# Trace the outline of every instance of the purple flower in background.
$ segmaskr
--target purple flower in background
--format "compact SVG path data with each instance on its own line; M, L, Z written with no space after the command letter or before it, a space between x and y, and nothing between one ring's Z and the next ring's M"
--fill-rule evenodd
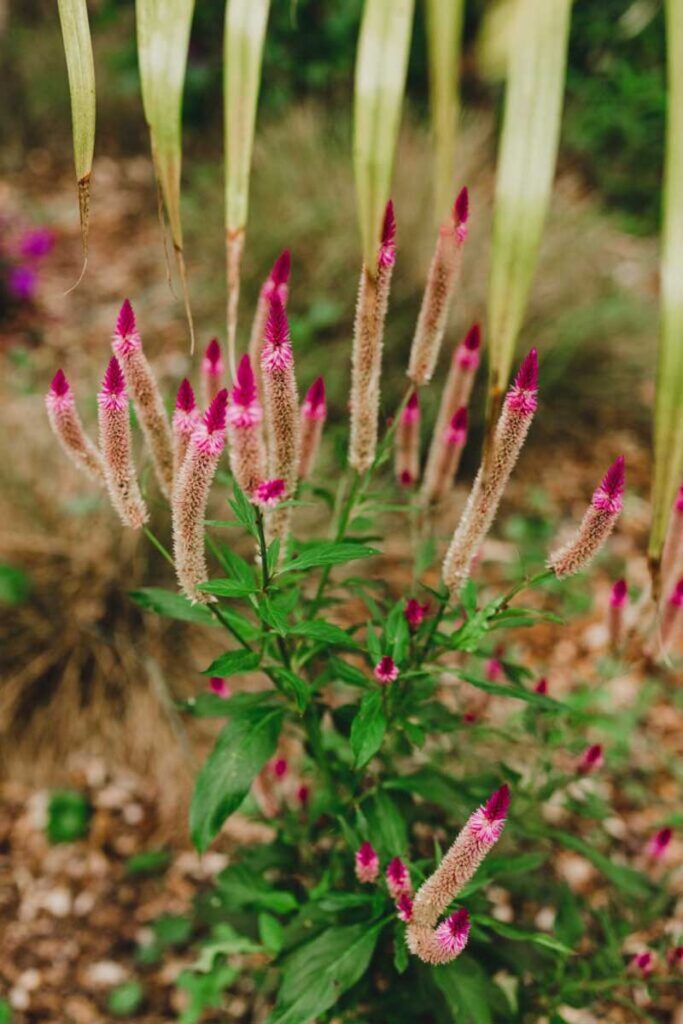
M26 230L20 237L18 247L19 252L24 259L33 260L39 260L48 255L54 246L55 238L54 233L48 228L41 227Z
M8 289L12 296L21 301L31 301L35 296L37 285L37 274L33 268L26 266L19 265L12 268L9 273L8 280Z

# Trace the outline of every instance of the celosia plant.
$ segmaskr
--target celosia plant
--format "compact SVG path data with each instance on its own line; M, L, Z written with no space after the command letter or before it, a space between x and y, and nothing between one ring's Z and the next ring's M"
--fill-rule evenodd
M336 492L328 486L325 381L310 380L302 402L288 317L289 252L280 256L260 294L250 345L229 381L214 341L199 367L203 413L188 378L179 384L172 418L168 417L129 302L124 303L114 331L114 352L99 395L99 447L89 440L63 372L56 373L46 400L50 424L70 458L106 490L125 526L142 528L175 570L176 588L138 590L134 599L154 612L226 631L225 651L203 668L208 682L181 710L226 722L197 777L190 813L191 835L198 850L206 851L239 807L268 827L268 841L242 849L218 879L210 920L212 951L200 960L215 983L213 1001L238 975L224 957L241 955L270 1004L269 1024L305 1024L331 1013L339 1020L518 1021L548 1017L579 998L585 974L571 960L591 908L558 909L557 923L540 930L529 915L528 898L552 900L534 874L553 843L578 852L641 900L650 898L651 882L632 868L616 865L543 813L548 798L591 816L597 783L610 750L586 734L583 708L553 698L547 678L511 660L507 646L492 642L492 632L554 618L547 606L561 579L584 568L607 540L623 507L624 459L609 468L572 540L547 555L548 568L493 597L478 589L489 534L544 392L536 349L525 357L507 394L492 441L465 501L453 484L467 436L469 402L482 339L475 325L456 348L442 393L425 387L435 366L465 239L469 204L463 191L441 231L416 329L405 397L385 430L379 422L382 338L398 232L390 203L374 267L362 267L353 347L349 467ZM487 707L492 695L526 711L509 719L521 754L504 763L487 743ZM392 529L413 569L402 585L381 580L383 510L408 516ZM147 525L155 485L170 496L172 550ZM557 980L542 989L535 971L516 971L514 1007L508 982L520 942ZM158 481L139 474L129 416L130 394ZM672 589L659 629L667 645L680 627L683 581ZM633 854L658 865L672 840L666 823ZM611 645L621 645L626 587L620 580L611 596ZM421 488L422 412L439 403ZM332 511L332 524L301 510L314 500ZM437 504L452 537L448 546L433 528ZM519 594L536 586L540 592L531 607L520 607ZM231 519L208 519L227 497ZM567 734L550 724L560 717L575 724ZM180 983L195 992L198 974L188 972ZM537 772L527 758L535 748L542 750ZM510 896L503 914L495 902L503 889ZM611 961L598 977L610 980L616 969ZM394 473L381 474L394 448ZM618 983L629 976L624 956ZM599 941L594 925L585 947Z

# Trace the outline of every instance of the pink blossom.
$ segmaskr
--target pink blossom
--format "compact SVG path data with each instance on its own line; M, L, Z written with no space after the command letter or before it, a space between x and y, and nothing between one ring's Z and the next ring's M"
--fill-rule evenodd
M123 360L133 353L141 350L142 344L131 302L126 298L123 303L118 314L112 340L112 346L116 355Z
M509 809L510 799L510 789L505 783L471 816L468 825L470 833L481 843L487 846L491 846L497 842L503 831Z
M319 421L324 421L327 414L325 390L324 381L322 377L318 377L313 383L306 394L302 407L303 415L308 419Z
M455 351L454 357L460 367L473 372L477 369L480 361L481 331L479 323L475 323L468 331L459 347Z
M467 224L469 213L469 195L467 187L463 187L456 198L453 209L453 218L457 237L460 243L465 241L468 233Z
M405 894L410 895L412 891L412 886L409 872L407 867L403 861L398 857L394 857L389 863L386 870L386 876L387 888L393 900L398 900L400 896Z
M29 301L34 298L37 290L38 278L36 271L31 267L23 265L19 265L12 268L9 273L8 280L8 289L11 295L15 298L22 301Z
M588 774L601 768L604 762L604 754L602 745L594 744L585 749L578 762L577 767L578 772L582 774Z
M245 354L238 365L236 381L231 393L231 400L227 413L228 422L232 427L243 428L251 427L261 422L263 418L263 411L258 397L255 379L251 364L249 355Z
M623 506L623 494L625 482L625 462L624 457L620 456L607 471L600 485L593 494L592 503L594 508L616 515L620 512Z
M284 306L277 294L270 302L268 317L265 330L265 338L261 356L261 362L264 373L271 374L275 371L283 371L292 367L293 359L289 327Z
M649 857L655 860L660 860L665 857L671 842L673 832L670 827L666 827L657 831L649 840L646 846L646 852Z
M402 893L396 901L397 916L402 922L406 923L411 922L413 910L413 899L406 893Z
M289 249L285 249L278 256L262 289L262 294L269 302L276 294L285 305L288 297L288 282L291 271L291 255Z
M634 955L631 961L631 965L633 969L645 977L649 976L654 971L655 963L653 953L648 950Z
M255 489L252 495L253 502L262 508L272 508L279 504L285 497L285 482L283 479L263 480Z
M600 485L594 493L591 502L575 535L566 545L551 553L547 564L559 579L577 573L587 565L598 552L611 533L622 508L625 477L624 459L621 455L606 473Z
M271 762L270 766L272 773L276 779L282 779L287 774L288 768L288 762L286 758L282 757L278 757Z
M467 944L471 925L468 913L465 909L460 909L444 920L436 929L435 934L438 943L449 960L453 959L461 953Z
M532 348L521 364L512 386L506 396L506 403L510 408L523 415L532 415L537 407L538 381L538 357L536 348Z
M410 598L406 603L404 614L406 620L411 630L417 630L423 621L429 610L429 603L422 604L414 598Z
M357 880L363 883L371 883L375 882L379 874L379 857L371 844L365 840L355 855L355 872Z
M125 390L125 380L118 360L114 356L109 363L98 397L100 446L104 462L105 478L113 506L119 514L124 524L136 529L141 527L148 519L147 509L140 493L132 458L132 449L127 396Z
M215 677L210 677L209 683L209 687L212 693L224 699L228 699L231 695L231 689L225 678L213 676Z
M296 797L303 810L308 806L310 799L310 788L307 784L302 784L297 788Z
M504 670L502 662L496 657L493 657L487 660L485 675L487 680L493 682L503 677Z
M454 446L463 447L466 441L468 425L468 413L467 408L463 406L457 409L452 418L444 435L444 440L447 446Z
M220 344L215 336L209 342L205 350L201 366L201 376L202 392L204 404L208 406L213 400L223 385L225 371Z
M535 692L542 695L546 695L548 692L548 683L547 678L543 677L539 679L534 688Z
M389 684L396 680L399 674L399 669L391 656L385 655L380 660L374 668L373 673L376 679L382 684Z
M410 396L400 416L395 436L395 469L396 477L402 487L411 487L419 477L420 467L420 411L418 394L415 389Z
M613 586L611 591L610 602L611 607L616 608L621 608L628 602L628 591L626 581L623 579L619 579Z

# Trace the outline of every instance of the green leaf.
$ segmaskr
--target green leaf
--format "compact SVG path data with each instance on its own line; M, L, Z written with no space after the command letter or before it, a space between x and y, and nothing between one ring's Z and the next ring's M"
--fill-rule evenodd
M372 660L376 664L381 660L383 653L381 642L372 624L373 623L368 623L366 634L366 643L368 651Z
M503 937L516 941L526 941L564 955L571 955L574 951L552 935L540 932L528 931L483 915L472 915L472 921Z
M378 923L372 926L362 924L330 928L299 948L285 961L277 1005L265 1024L308 1024L334 1006L342 994L358 981L368 968L382 925Z
M139 981L132 980L118 985L110 991L107 997L107 1008L110 1013L118 1017L132 1016L140 1008L144 998L144 991Z
M260 946L249 939L241 935L227 922L220 922L215 926L210 940L202 946L199 956L193 965L193 969L199 972L206 973L214 969L216 960L219 956L227 956L235 954L256 952L260 951Z
M578 899L568 885L563 885L559 895L558 910L555 922L555 928L561 940L574 949L586 931L581 914Z
M371 681L368 676L355 666L350 664L342 659L334 657L330 659L330 667L334 673L336 678L351 685L367 688Z
M221 619L225 621L232 629L236 635L244 643L250 644L260 638L261 634L261 630L260 626L253 623L244 616L236 612L229 607L223 606L221 609Z
M246 864L236 864L227 868L219 874L216 881L219 892L232 910L242 908L254 908L280 914L287 914L297 909L298 904L293 894L285 890L275 890L261 874L255 874Z
M260 939L263 945L270 951L277 954L282 949L284 941L284 933L283 928L279 920L270 914L263 912L258 915L258 930Z
M10 605L17 605L22 604L26 601L29 591L29 579L25 572L20 568L6 564L0 564L0 603Z
M381 850L391 857L405 855L408 848L408 842L406 820L394 801L384 790L379 790L371 799L366 811L371 834L376 837Z
M213 661L209 667L203 671L203 675L226 677L240 673L252 671L257 668L260 662L260 653L246 650L235 650L226 652Z
M393 964L398 974L403 974L407 970L409 962L408 950L405 937L405 929L401 924L397 923L394 929L394 934L393 941L394 949Z
M253 584L255 580L254 567L243 558L237 554L226 544L220 544L221 559L230 575L234 579L247 584Z
M12 1020L12 1014L10 1005L4 998L0 997L0 1024L11 1024Z
M311 692L309 684L301 677L292 671L285 668L273 668L276 678L286 696L294 700L299 711L303 712L306 708L310 700Z
M287 620L286 613L280 605L280 604L269 597L263 597L258 604L257 611L263 622L276 632L282 637L286 636L291 628Z
M218 596L225 597L238 598L247 597L258 592L260 588L253 581L250 583L239 580L224 578L211 580L199 585L198 589L203 592Z
M482 966L473 958L466 953L447 964L431 968L432 979L443 995L448 1007L452 1011L457 1024L492 1024L493 1019L488 998L490 982Z
M129 597L142 608L150 610L159 615L177 620L212 626L218 625L217 621L206 606L201 604L193 604L181 594L161 588L142 588L128 593Z
M547 711L564 712L570 712L571 708L562 703L544 695L514 684L506 685L495 684L487 680L483 680L469 672L458 670L456 677L487 693L522 701L542 708Z
M296 557L286 562L280 569L280 574L293 571L299 571L316 567L340 565L354 560L371 557L379 553L377 549L356 543L330 542L318 542L307 547Z
M243 492L239 487L236 482L233 483L234 497L229 502L238 523L245 528L249 534L256 538L258 534L256 522L256 513L254 507Z
M319 620L313 620L299 623L289 629L290 634L304 637L328 644L355 649L361 645L343 629L336 625Z
M88 833L92 808L86 794L76 790L57 790L50 793L48 804L46 831L49 842L55 844L72 842L83 837Z
M131 876L146 876L160 874L164 872L169 866L171 861L171 856L168 851L164 849L144 851L133 855L126 860L124 867L126 875Z
M553 829L544 833L568 848L583 855L607 878L618 888L632 896L644 898L652 894L652 888L647 878L642 874L631 868L615 863L588 843L573 834Z
M350 738L351 747L354 754L356 768L361 769L379 750L387 728L387 723L382 700L382 693L378 688L367 692L362 698L359 709L352 723Z
M226 819L241 805L255 777L275 750L283 719L283 710L257 706L246 709L234 718L224 727L198 776L190 809L190 824L192 841L200 852L206 850Z

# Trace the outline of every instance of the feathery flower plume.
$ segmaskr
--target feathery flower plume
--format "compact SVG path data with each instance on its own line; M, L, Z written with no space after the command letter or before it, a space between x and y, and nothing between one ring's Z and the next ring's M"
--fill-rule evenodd
M455 958L465 946L469 931L469 922L464 911L458 911L437 927L438 919L472 876L483 859L499 839L503 831L510 803L509 788L505 784L473 813L433 874L425 881L416 894L413 902L412 917L408 925L406 937L410 951L424 961L433 964L443 964Z
M395 681L399 674L399 669L391 656L385 655L380 660L375 667L373 671L373 675L381 684L385 685Z
M424 295L411 350L408 375L416 386L422 386L430 381L435 368L447 322L450 303L461 268L462 247L467 235L467 223L469 212L468 190L463 188L455 201L451 218L441 226L435 250L429 270Z
M654 860L660 860L664 858L671 842L673 832L671 828L667 827L659 830L650 838L646 846L646 855Z
M208 342L202 361L202 389L204 404L208 407L222 387L225 370L220 344L215 336Z
M429 610L429 603L422 604L414 598L410 598L407 602L404 611L404 616L408 624L409 628L413 631L417 630L423 621Z
M678 491L672 512L662 557L662 591L665 595L673 588L675 581L683 575L683 483Z
M178 474L186 453L192 433L197 427L200 421L200 415L196 405L194 392L188 379L184 377L178 389L175 408L172 421L172 426L174 446L174 478Z
M255 370L257 378L257 385L260 391L260 377L261 357L270 302L273 297L277 296L285 308L287 304L289 291L288 284L291 268L290 250L285 249L278 257L260 291L252 326L248 350L252 365Z
M404 487L412 487L419 479L420 415L419 399L417 391L413 391L405 407L400 415L395 436L395 476L400 485Z
M386 870L386 881L388 890L391 897L396 901L403 895L410 895L412 892L412 885L408 868L400 858L394 857L389 863Z
M197 589L207 578L207 571L204 547L204 520L210 489L225 442L228 391L223 388L215 397L190 439L189 446L174 488L172 504L172 514L174 557L177 577L181 590L190 601L206 603L211 599Z
M588 774L601 768L604 762L604 754L602 745L594 744L585 749L580 758L577 765L577 771L581 774Z
M390 199L386 207L376 269L362 265L354 326L350 409L351 413L350 430L349 465L361 474L369 469L375 457L378 430L379 390L384 328L395 256L396 222L392 203Z
M98 410L100 445L104 463L105 478L112 503L125 525L138 529L148 520L148 512L139 490L133 461L128 402L122 370L117 358L113 357L108 365L98 397Z
M666 651L675 639L683 621L683 577L677 583L666 604L662 615L660 636L662 650Z
M269 436L268 469L270 478L283 480L285 485L284 498L293 498L300 459L300 429L299 410L292 349L288 322L284 306L279 295L275 294L271 299L261 360L264 401ZM281 505L268 516L267 527L269 541L276 538L283 542L288 535L291 517L291 506Z
M403 922L408 923L412 919L413 907L413 901L411 897L405 893L399 896L396 902L397 917Z
M234 478L241 489L250 497L263 481L266 474L266 453L262 430L263 410L258 397L256 382L249 355L245 354L238 365L236 378L227 412L227 420L230 443L229 448L230 465Z
M274 479L272 480L264 480L256 487L252 495L252 501L262 509L272 509L284 499L286 490L284 480L280 479Z
M163 494L169 499L172 493L174 463L171 431L163 401L155 376L143 351L134 313L130 302L126 298L118 315L112 341L113 352L120 361L127 387L133 400L141 427L151 454L156 477Z
M551 554L547 564L559 579L579 572L593 559L605 542L612 531L623 506L623 494L625 483L625 459L621 455L608 470L599 486L594 493L591 502L575 535L567 544Z
M628 591L625 579L619 579L613 586L610 597L608 622L610 647L614 651L618 650L623 642L624 632L625 609L628 603Z
M221 677L210 677L209 683L209 687L212 693L224 699L228 699L231 695L231 690L227 681L227 680Z
M375 850L369 842L365 840L355 855L355 872L357 880L363 883L371 883L375 882L379 874L379 858Z
M96 446L86 435L75 405L74 396L63 370L59 369L53 379L45 399L46 407L50 425L64 451L77 466L93 479L103 484L105 480L105 472L102 457Z
M318 454L323 428L327 413L324 379L318 376L309 389L301 406L301 453L299 465L299 479L305 479L310 476Z
M426 464L422 494L424 501L433 503L441 499L456 473L459 460L458 445L461 451L466 439L467 421L467 407L479 363L479 351L481 343L480 325L474 324L454 353L447 380L442 393L439 409ZM463 422L460 428L464 433L458 442L454 432L457 428L455 418L458 413Z
M537 349L531 349L521 365L513 384L508 391L496 428L489 461L480 467L458 526L455 531L443 565L443 579L452 594L456 594L469 575L472 563L493 522L502 496L529 430L537 404L538 374Z

